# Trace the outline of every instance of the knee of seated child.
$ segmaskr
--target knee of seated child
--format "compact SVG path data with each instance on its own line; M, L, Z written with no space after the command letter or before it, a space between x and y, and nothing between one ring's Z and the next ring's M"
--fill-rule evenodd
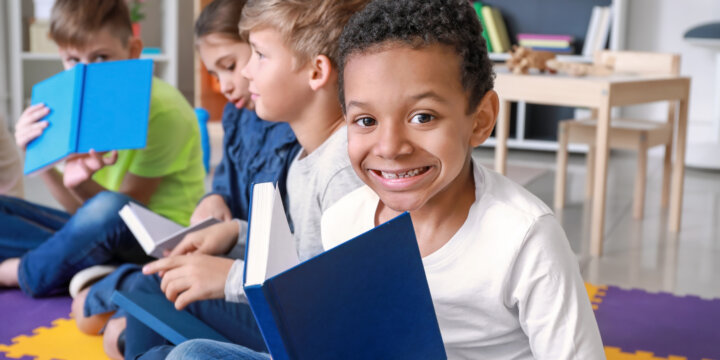
M116 219L118 213L122 207L132 200L129 196L120 193L108 191L103 191L90 199L79 209L76 215L80 215L84 222L97 223L103 223L110 219Z

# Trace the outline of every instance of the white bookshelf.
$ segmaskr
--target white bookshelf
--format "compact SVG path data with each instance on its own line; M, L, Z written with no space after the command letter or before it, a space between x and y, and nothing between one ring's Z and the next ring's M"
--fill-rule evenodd
M508 148L515 149L550 151L556 151L558 147L556 141L548 140L525 138L525 131L526 123L528 120L526 114L526 104L518 101L514 119L516 127L515 134L508 139ZM628 0L612 0L612 20L609 39L609 49L614 50L620 50L625 49L626 36ZM593 58L580 55L557 55L558 60L570 62L591 63ZM493 62L506 62L510 57L509 53L492 53L488 55ZM587 146L575 144L569 144L569 151L574 152L583 152L587 151ZM575 117L580 117L589 116L589 110L585 109L576 109L575 113ZM492 137L481 146L486 147L494 147L496 142L494 138ZM619 109L614 109L613 115L618 114Z
M8 46L4 54L0 50L0 59L8 58L7 79L3 79L5 74L0 68L0 81L0 87L4 83L9 83L7 96L3 99L3 89L0 89L0 102L9 104L8 112L10 125L14 123L28 104L31 95L32 85L52 75L63 70L59 55L55 53L32 53L22 45L27 42L23 37L26 33L22 23L26 20L32 18L32 0L1 0L6 4L0 4L0 19L7 24L7 32ZM146 46L159 47L163 53L157 54L144 54L142 58L153 59L155 64L155 75L172 85L178 87L178 29L179 9L178 0L155 0L145 2L147 17L143 22L142 37ZM0 40L3 32L0 28ZM0 105L0 111L2 111L4 105ZM150 40L146 41L146 34Z

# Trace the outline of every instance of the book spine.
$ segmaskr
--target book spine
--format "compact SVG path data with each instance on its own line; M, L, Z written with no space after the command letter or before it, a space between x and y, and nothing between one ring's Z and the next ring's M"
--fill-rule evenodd
M485 40L486 45L488 53L490 53L493 51L488 31L487 26L482 14L482 8L484 5L480 2L474 2L474 8L475 10L482 28L482 35Z
M282 321L278 315L279 310L273 300L274 298L273 292L270 288L270 281L266 281L264 285L255 285L245 287L245 293L266 345L271 355L274 360L290 360L292 358L286 348L281 325Z
M74 67L75 73L74 95L73 99L71 120L70 143L71 149L69 149L71 153L78 153L80 127L82 123L82 107L84 95L85 77L87 65L83 64L78 64Z
M522 39L518 42L522 46L534 46L547 47L566 48L571 46L571 42L563 41L536 40Z
M502 14L499 9L493 7L493 13L500 40L502 44L503 52L509 52L511 49L511 44L509 38L508 31L503 18Z
M571 36L563 35L558 35L536 34L531 34L524 33L516 35L519 40L538 40L559 41L572 42L573 38Z
M491 7L487 6L483 6L481 11L484 20L487 25L487 30L491 41L492 51L494 53L500 53L505 52L502 47L497 27L495 21L493 17L493 12Z

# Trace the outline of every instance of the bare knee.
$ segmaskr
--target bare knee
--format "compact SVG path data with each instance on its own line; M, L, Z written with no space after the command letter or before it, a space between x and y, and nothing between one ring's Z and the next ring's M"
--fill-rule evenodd
M121 360L124 358L123 354L117 346L118 342L118 338L121 333L126 327L126 320L123 316L123 318L115 318L108 321L103 337L103 345L105 353L109 357L114 360Z

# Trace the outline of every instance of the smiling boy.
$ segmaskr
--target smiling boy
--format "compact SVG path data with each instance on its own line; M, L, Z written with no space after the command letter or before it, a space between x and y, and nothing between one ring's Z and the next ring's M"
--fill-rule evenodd
M406 211L410 211L448 358L454 359L600 359L604 357L598 330L576 261L563 230L546 205L520 186L500 175L484 168L472 160L472 149L485 141L492 130L498 111L498 96L493 90L493 74L477 18L467 1L375 0L352 18L341 36L339 65L340 95L348 126L348 150L353 168L366 185L340 200L322 215L323 247L330 248Z

